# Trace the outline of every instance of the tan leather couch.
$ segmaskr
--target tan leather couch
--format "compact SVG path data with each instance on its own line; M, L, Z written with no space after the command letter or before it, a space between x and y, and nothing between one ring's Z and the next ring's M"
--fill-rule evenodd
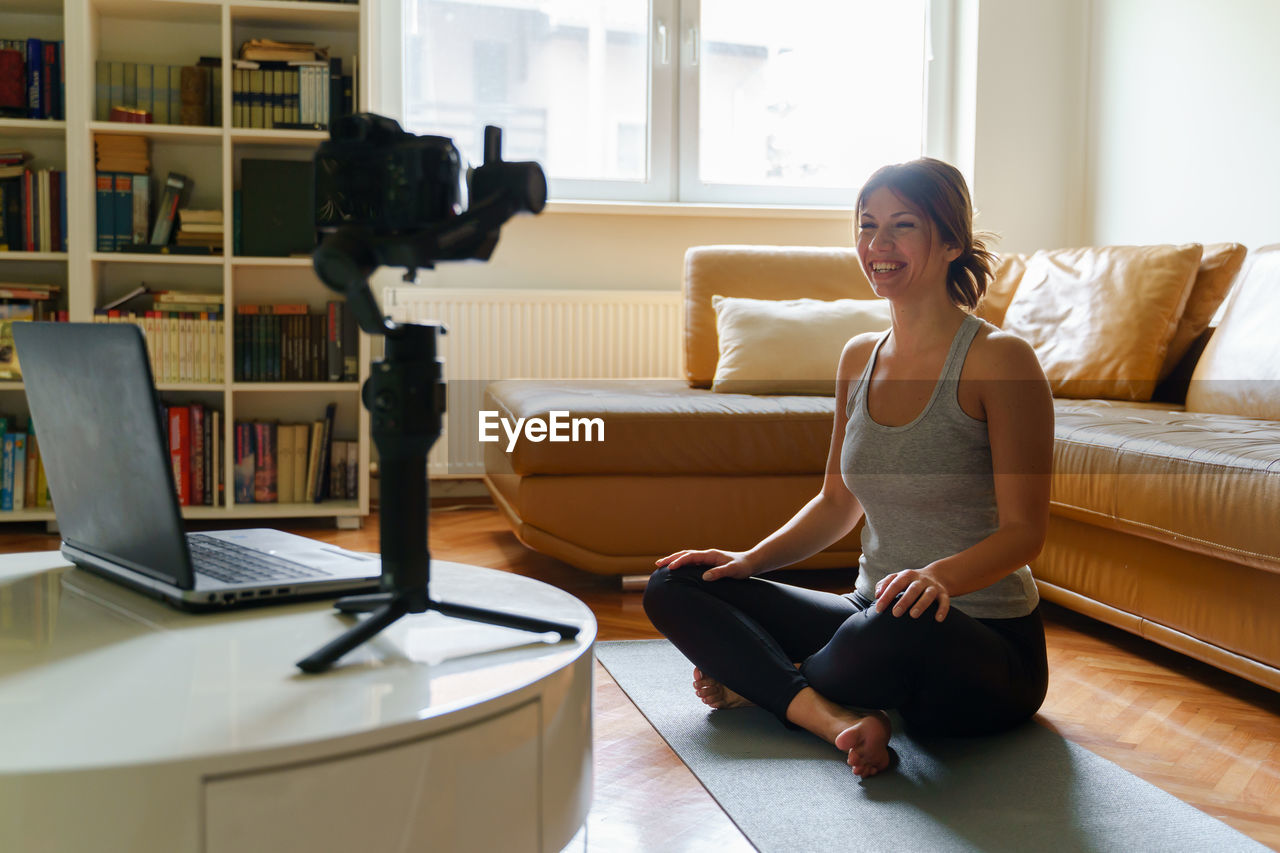
M1032 567L1044 597L1270 687L1280 689L1280 355L1275 326L1280 319L1280 247L1255 253L1203 355L1195 344L1165 386L1191 375L1185 404L1057 398L1055 468L1049 541ZM607 428L603 444L520 442L509 455L500 443L486 445L487 486L523 543L580 568L601 574L648 575L656 557L682 547L746 548L787 520L818 489L832 430L832 397L728 394L709 390L719 354L712 294L768 299L874 297L852 250L766 247L703 247L690 251L686 261L685 380L507 381L491 384L485 406L513 419L569 410L576 417L601 417ZM1006 258L981 315L999 324L1017 289L1026 258ZM1234 277L1244 248L1223 244L1203 254L1198 276ZM860 550L857 531L800 566L854 566ZM1192 311L1183 296L1176 312Z

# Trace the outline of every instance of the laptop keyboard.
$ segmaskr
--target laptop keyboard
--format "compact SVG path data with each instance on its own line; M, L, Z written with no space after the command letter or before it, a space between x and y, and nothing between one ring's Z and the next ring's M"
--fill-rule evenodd
M190 533L187 537L195 570L199 573L227 583L272 583L329 577L327 572L292 561L284 559L219 538Z

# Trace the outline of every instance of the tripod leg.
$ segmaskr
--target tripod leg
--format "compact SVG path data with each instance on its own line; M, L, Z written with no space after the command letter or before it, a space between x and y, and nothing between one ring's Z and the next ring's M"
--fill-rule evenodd
M359 595L346 596L338 599L334 604L335 609L343 613L359 613L376 611L382 606L390 602L395 596L391 593L372 593Z
M347 652L371 638L409 611L407 603L400 598L394 598L384 606L317 651L297 663L298 668L307 673L318 673L327 669Z
M429 608L447 615L474 621L538 633L554 632L559 634L562 640L576 638L580 627L564 623L560 623L527 616L496 611L464 605L441 602L432 600Z

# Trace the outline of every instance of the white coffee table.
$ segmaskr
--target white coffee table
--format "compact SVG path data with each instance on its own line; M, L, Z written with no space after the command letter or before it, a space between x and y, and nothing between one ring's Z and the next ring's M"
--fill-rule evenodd
M438 599L581 624L577 639L566 641L429 614L406 617L322 675L302 675L294 663L340 633L351 622L323 602L220 614L187 615L68 565L57 552L0 556L0 851L204 851L214 853L416 850L559 851L585 821L591 798L591 688L595 621L588 607L558 588L516 575L448 562L433 562L431 593Z

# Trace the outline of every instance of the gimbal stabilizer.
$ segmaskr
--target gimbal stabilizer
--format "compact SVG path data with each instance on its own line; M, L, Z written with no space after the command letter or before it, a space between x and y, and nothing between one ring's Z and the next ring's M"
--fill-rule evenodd
M356 224L342 224L321 243L313 257L316 273L326 286L346 295L347 306L364 332L385 337L385 358L371 364L371 374L362 389L362 402L371 414L371 433L379 455L381 592L343 598L334 604L340 612L372 614L296 665L306 673L320 672L406 614L434 611L455 617L540 633L553 632L568 640L578 635L578 626L434 600L429 594L428 503L427 453L440 435L446 388L437 351L438 324L396 324L383 315L369 286L369 276L381 266L405 267L410 282L419 268L433 268L437 260L489 259L503 223L518 212L540 212L546 201L545 177L536 163L504 163L501 159L501 130L485 127L485 162L469 176L473 204L459 215L450 212L439 221L407 229L388 229ZM356 149L366 161L381 150L404 145L402 140L441 140L406 134L392 121L365 114L336 122L332 132L335 147L347 146L346 156ZM404 187L403 161L387 160ZM326 156L326 142L316 156Z

